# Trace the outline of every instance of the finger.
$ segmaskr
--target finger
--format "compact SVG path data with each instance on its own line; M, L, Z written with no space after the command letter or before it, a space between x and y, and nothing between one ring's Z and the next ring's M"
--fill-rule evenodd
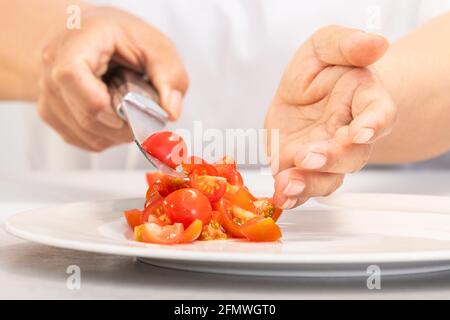
M359 145L347 142L348 127L344 136L324 141L316 142L300 146L295 157L295 164L297 168L305 171L312 170L322 172L340 174L352 173L360 171L367 163L370 157L371 147L370 145Z
M107 138L104 138L98 135L93 134L81 127L71 113L62 97L61 97L47 85L43 88L41 96L45 105L43 104L41 109L43 114L44 112L47 118L52 119L54 124L58 123L57 127L53 126L63 138L73 137L67 141L69 144L73 144L89 151L99 152L116 144L115 142Z
M117 144L131 142L133 139L131 131L127 123L126 123L115 114L111 107L110 98L105 85L91 73L92 72L84 62L74 62L64 65L64 72L56 66L57 71L47 75L47 81L50 86L62 96L63 101L81 128L96 136L100 136Z
M168 112L172 120L178 119L181 113L183 98L188 88L189 81L187 73L174 45L166 38L156 30L149 29L148 40L142 43L142 48L145 59L145 70L151 82L155 87L159 93L161 106Z
M378 35L370 34L359 30L346 28L335 26L331 26L322 29L313 34L297 52L287 68L282 79L279 89L278 94L285 102L297 104L310 104L324 98L326 90L317 90L317 88L330 88L346 71L346 67L363 67L371 65L382 57L388 48L388 43L386 39ZM326 75L322 75L325 71Z
M58 107L49 102L46 95L41 95L38 101L37 106L37 111L42 120L53 129L57 132L59 136L63 139L65 143L78 147L78 148L90 151L95 151L95 149L74 134L64 123L56 114L54 110L58 110Z
M296 168L292 168L281 172L275 178L275 185L274 204L284 210L291 209L303 203L309 198L329 195L335 191L343 184L344 175L316 172L307 172Z
M364 83L356 90L353 100L352 111L353 120L350 124L349 133L349 140L356 144L367 144L372 143L381 138L389 134L392 130L397 118L397 106L379 80L370 84Z

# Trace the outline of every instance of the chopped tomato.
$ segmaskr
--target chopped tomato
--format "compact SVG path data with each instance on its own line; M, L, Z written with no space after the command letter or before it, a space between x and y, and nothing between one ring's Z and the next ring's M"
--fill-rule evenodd
M147 219L146 223L154 223L160 225L160 226L164 226L169 225L169 223L160 219L160 218L154 215L149 215Z
M182 165L183 171L185 174L189 175L194 174L199 175L218 176L216 168L203 159L195 156L191 156L191 157L185 160Z
M166 214L164 210L164 199L162 198L154 202L145 208L142 217L141 224L148 223L150 217L155 217L164 222L167 224L171 224L171 221L168 219Z
M142 240L142 231L144 227L144 225L140 225L134 228L134 240L137 241L141 242Z
M146 208L150 205L158 200L162 199L162 197L158 190L153 190L155 189L149 187L146 194L146 200L144 206L144 208Z
M179 243L191 243L198 239L200 236L203 228L203 224L201 220L197 219L188 227L188 228L184 230L183 234Z
M215 175L220 176L226 178L229 184L237 186L243 186L243 179L239 171L231 165L216 165L215 169L217 170L217 174Z
M153 191L158 191L160 195L164 197L168 195L174 191L189 187L188 182L184 178L170 177L160 172L150 172L146 174L147 181L149 188ZM147 194L150 192L152 191L148 191Z
M232 216L228 210L221 210L220 213L219 222L229 234L236 238L245 238L244 234L242 232L240 225L234 221Z
M248 211L255 212L256 210L255 206L253 202L256 198L250 193L246 187L241 187L237 188L233 187L229 187L227 190L226 195L225 193L224 198L231 202L231 204L235 205L243 209Z
M174 222L182 223L186 229L191 225L191 223L197 219L201 220L205 225L209 223L211 219L212 211L211 205L207 197L203 193L195 189L190 188L178 190L172 193L164 199L164 210L170 220Z
M141 225L142 218L143 212L137 209L132 209L134 210L129 210L124 212L124 215L128 224L133 231L137 226Z
M199 240L205 241L216 240L226 240L228 237L225 230L222 226L220 222L220 217L221 213L218 211L213 211L211 220L209 224L204 226L200 236Z
M218 161L217 161L215 166L217 167L219 166L226 165L230 166L235 169L237 168L237 166L236 162L234 158L230 156L226 156L224 157Z
M142 241L147 243L162 244L174 244L178 243L181 239L183 234L184 229L182 224L178 223L172 224L174 225L161 226L155 223L147 223L143 225L141 232Z
M190 178L190 183L191 187L196 189L200 191L207 197L210 202L215 202L222 198L226 191L227 184L226 179L221 177L205 176L199 176L191 173Z
M167 132L158 132L152 135L148 138L142 143L142 148L152 156L156 158L164 163L170 167L175 169L179 165L183 162L184 159L187 154L187 146L183 139L178 135L172 132L165 131Z
M249 221L240 227L242 233L248 240L258 242L270 242L279 240L281 237L281 230L272 218L258 217Z
M254 200L254 204L256 209L257 216L258 215L268 218L268 217L272 218L275 222L279 219L283 211L282 209L276 208L273 204L273 199L271 198L263 198L255 201Z

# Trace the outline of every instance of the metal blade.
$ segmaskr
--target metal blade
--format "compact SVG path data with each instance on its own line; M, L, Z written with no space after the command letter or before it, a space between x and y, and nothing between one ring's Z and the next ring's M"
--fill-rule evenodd
M168 119L167 113L154 101L144 96L137 93L131 92L124 97L118 111L128 122L134 135L136 144L141 151L153 167L167 175L179 178L187 178L184 174L169 167L146 152L141 145L149 136L164 129Z

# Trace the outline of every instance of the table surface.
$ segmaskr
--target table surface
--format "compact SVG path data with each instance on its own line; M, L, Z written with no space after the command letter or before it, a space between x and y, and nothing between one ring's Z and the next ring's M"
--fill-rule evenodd
M421 275L382 278L381 290L367 290L366 279L344 279L270 278L217 275L171 270L141 264L132 258L81 252L49 247L21 240L7 233L2 226L0 230L0 299L202 299L383 299L419 299L450 298L450 272ZM15 212L54 204L93 200L138 197L146 190L142 172L71 172L62 173L0 174L0 223ZM450 171L407 171L379 170L362 172L348 177L342 191L351 192L371 192L446 195L450 195ZM270 176L249 172L246 176L249 187L258 193L271 187L272 181ZM71 265L78 265L81 269L81 288L77 290L67 289L67 267Z

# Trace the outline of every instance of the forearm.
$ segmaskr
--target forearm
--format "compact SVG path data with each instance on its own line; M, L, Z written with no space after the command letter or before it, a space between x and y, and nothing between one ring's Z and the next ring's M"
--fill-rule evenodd
M375 66L383 82L391 94L398 106L398 120L391 135L375 143L371 163L398 163L411 162L429 159L450 150L450 42L445 39L450 32L450 12L429 22L396 43L392 45L385 57Z
M57 33L65 28L68 15L66 11L69 5L79 5L82 9L87 5L83 2L76 0L0 0L0 19L7 28L1 32L0 47L0 88L0 100L35 100L38 94L38 82L40 71L42 50L47 41Z

